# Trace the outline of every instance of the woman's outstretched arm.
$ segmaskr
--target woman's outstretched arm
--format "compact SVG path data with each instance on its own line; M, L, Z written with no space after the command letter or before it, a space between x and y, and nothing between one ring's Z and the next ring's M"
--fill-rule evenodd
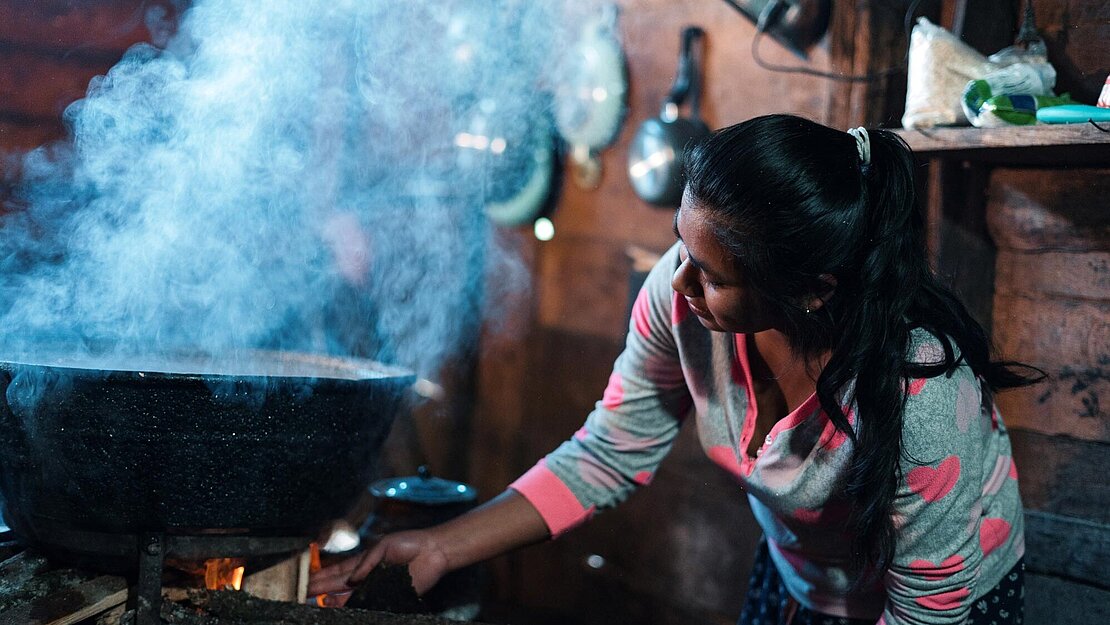
M379 564L408 565L415 591L422 595L431 588L447 573L548 538L549 531L542 517L524 497L512 490L507 490L496 498L461 516L431 528L389 534L368 551L321 570L313 575L309 587L309 593L315 595L349 592Z

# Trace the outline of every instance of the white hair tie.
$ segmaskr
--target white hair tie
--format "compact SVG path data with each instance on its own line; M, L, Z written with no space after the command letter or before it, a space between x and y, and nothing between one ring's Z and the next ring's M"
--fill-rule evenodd
M862 165L869 165L871 160L870 155L870 139L867 131L863 126L847 130L847 132L855 138L857 149Z

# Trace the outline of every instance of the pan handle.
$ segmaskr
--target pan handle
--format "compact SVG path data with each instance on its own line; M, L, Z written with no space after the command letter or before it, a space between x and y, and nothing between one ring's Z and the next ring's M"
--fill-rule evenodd
M697 91L699 67L701 54L694 55L694 46L704 38L704 31L698 26L688 26L682 32L680 56L676 78L668 95L664 102L664 110L670 104L678 106L684 102L692 87Z

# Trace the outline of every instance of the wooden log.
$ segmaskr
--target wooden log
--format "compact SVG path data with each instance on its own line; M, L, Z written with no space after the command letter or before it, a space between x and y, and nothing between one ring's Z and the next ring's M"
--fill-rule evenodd
M1110 300L1087 301L999 294L995 298L995 326L994 341L1000 353L1007 358L1015 358L1059 372L1066 367L1075 368L1105 365L1110 357Z
M903 31L902 14L883 6L869 3L833 3L828 35L829 55L829 72L841 76L873 75L875 79L868 81L824 80L828 101L824 123L843 129L860 125L875 126L900 126L900 119L904 111L904 98L906 79L903 61L908 40ZM932 7L918 7L926 13Z
M298 553L266 569L248 574L244 577L241 590L259 598L277 601L285 601L298 602L298 591L301 584L301 554Z
M1036 254L1003 250L997 253L995 295L1021 295L1039 299L1063 299L1110 302L1110 252L1057 252Z
M1110 466L1110 445L1063 436L1051 436L1031 431L1009 427L1013 456L1018 471L1022 500L1026 508L1053 514L1081 518L1098 523L1110 525L1110 481L1105 479L1106 468Z
M1010 169L1000 167L992 173L988 192L987 221L992 238L999 249L1034 252L1057 251L1079 252L1110 251L1110 221L1106 217L1107 200L1110 196L1110 170L1094 168L1059 170Z
M1065 434L1087 440L1110 441L1110 421L1106 417L1103 397L1110 397L1110 302L1089 302L1000 295L995 298L995 344L1004 358L1021 361L1043 369L1051 377L1040 384L999 394L998 401L1007 422L1013 426L1046 434Z
M991 297L995 263L995 246L991 243L984 217L986 169L958 162L934 159L929 178L937 181L931 184L927 216L935 222L930 224L927 236L934 237L936 270L956 292L974 318L990 333L992 322L992 304Z

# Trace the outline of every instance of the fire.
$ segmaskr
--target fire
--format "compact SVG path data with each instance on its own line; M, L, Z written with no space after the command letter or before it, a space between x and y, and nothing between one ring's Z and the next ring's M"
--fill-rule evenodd
M245 569L240 559L230 558L218 558L206 560L205 565L205 587L209 590L240 590Z
M309 569L310 573L314 573L318 571L322 568L320 557L320 551L317 542L310 543L309 554ZM322 594L315 597L315 602L318 607L326 607L326 594Z

